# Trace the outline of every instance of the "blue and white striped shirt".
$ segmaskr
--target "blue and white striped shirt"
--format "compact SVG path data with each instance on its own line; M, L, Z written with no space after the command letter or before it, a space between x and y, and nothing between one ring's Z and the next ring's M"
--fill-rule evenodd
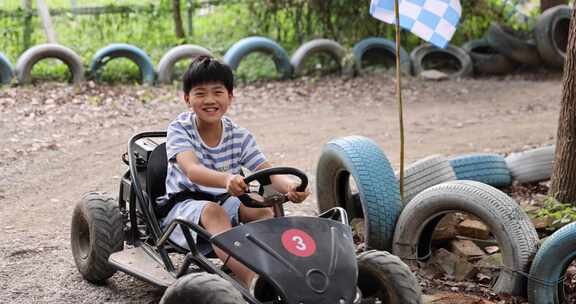
M168 126L166 146L168 162L166 185L166 196L159 200L167 199L171 195L186 190L208 192L214 194L221 194L227 191L223 188L208 187L193 183L189 179L176 163L176 154L185 151L193 151L201 164L209 169L234 174L240 174L242 166L254 172L258 166L267 160L258 147L252 134L246 129L238 126L229 118L225 116L222 119L223 130L220 142L216 147L210 147L204 143L198 132L194 112L183 112Z

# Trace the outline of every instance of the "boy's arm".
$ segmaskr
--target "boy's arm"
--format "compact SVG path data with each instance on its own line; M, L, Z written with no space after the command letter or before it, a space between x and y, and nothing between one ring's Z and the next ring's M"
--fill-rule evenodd
M196 156L193 151L184 151L176 154L176 159L177 163L180 168L192 182L203 186L210 187L225 188L231 195L240 195L244 193L248 186L243 182L243 177L239 175L233 175L228 173L212 170L200 164Z

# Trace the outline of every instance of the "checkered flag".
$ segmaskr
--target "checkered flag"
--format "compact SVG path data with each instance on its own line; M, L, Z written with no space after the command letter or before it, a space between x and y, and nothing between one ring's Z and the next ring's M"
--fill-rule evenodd
M419 37L439 47L444 48L452 37L456 30L461 14L462 9L459 0L399 0L400 26L410 31ZM372 0L370 10L371 15L376 18L387 23L395 24L394 0Z

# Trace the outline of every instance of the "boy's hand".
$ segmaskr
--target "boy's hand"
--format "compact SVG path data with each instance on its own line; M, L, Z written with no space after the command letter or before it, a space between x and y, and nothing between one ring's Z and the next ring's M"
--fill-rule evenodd
M244 194L248 188L248 187L244 181L244 177L240 175L231 175L228 179L226 185L226 189L230 194L234 196L238 196Z
M309 196L310 192L309 186L304 192L297 192L296 189L299 185L297 184L292 184L289 186L289 190L286 195L287 195L288 199L294 203L301 203Z

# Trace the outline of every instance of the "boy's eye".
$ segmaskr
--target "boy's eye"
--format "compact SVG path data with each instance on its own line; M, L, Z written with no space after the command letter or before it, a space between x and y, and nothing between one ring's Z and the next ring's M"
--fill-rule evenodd
M193 95L196 97L204 97L205 95L206 94L202 92L198 92Z

